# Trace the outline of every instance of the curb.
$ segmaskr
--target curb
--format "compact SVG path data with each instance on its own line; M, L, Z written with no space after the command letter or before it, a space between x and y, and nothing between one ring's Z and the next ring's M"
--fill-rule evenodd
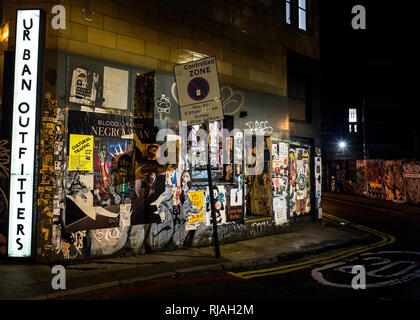
M227 261L214 264L205 265L176 269L172 271L159 273L154 275L117 280L88 286L79 288L45 294L22 299L24 300L47 300L89 292L107 288L130 284L139 282L165 278L196 272L213 271L222 271L238 269L254 269L293 259L298 259L307 255L316 254L327 251L350 246L361 241L367 241L374 236L370 235L360 239L355 239L347 241L331 241L323 244L319 244L291 252L281 254L281 253L269 256L253 257L255 258L233 261ZM325 219L334 224L335 222L325 217Z
M149 276L141 277L137 277L112 281L94 285L73 289L27 298L24 300L49 300L93 291L117 286L124 285L128 285L133 283L165 278L176 276L182 274L186 274L195 272L214 271L221 271L239 269L253 269L281 262L291 259L291 258L296 259L309 254L315 254L320 252L339 248L345 246L349 246L361 240L353 240L351 241L317 246L312 250L309 249L301 251L297 251L285 254L281 254L269 256L258 257L236 261L223 262L215 264L198 266L178 269L169 272L165 272Z

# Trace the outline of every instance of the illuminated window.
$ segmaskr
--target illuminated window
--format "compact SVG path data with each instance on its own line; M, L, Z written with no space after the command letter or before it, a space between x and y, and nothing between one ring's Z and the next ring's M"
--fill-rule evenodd
M353 108L349 108L349 123L350 121L352 123L357 122L357 109Z
M352 126L353 125L349 124L349 131L351 134L352 130Z
M357 133L357 124L355 124L354 127L354 132Z
M298 13L299 25L299 29L306 30L306 0L298 0Z
M291 4L290 0L286 0L286 22L287 24L291 24Z

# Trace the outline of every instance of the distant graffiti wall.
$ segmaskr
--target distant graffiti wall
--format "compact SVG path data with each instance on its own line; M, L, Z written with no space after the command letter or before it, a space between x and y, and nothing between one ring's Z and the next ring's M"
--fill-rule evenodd
M397 203L407 203L420 204L420 160L394 160L368 159L370 160L336 161L327 164L328 168L324 171L329 174L328 183L323 186L327 191L348 193L367 197L372 199L387 200Z

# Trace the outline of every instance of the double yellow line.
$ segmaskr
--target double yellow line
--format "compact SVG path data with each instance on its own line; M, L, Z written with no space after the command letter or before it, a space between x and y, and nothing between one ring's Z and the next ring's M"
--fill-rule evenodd
M332 215L325 212L324 211L322 216L340 223L345 223L352 227L371 233L381 238L381 240L372 244L338 252L328 256L314 259L293 264L285 265L277 267L241 272L237 273L229 272L229 274L242 279L249 279L253 278L287 273L311 267L315 265L320 265L325 264L346 258L350 256L376 248L394 243L396 239L394 236L363 226L353 223L349 221Z

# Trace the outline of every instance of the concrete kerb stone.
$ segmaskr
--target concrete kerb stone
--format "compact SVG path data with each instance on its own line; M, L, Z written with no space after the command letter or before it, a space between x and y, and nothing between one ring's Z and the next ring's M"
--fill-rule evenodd
M29 298L29 300L40 300L53 299L97 290L111 287L164 278L171 277L181 274L186 274L195 272L212 271L223 271L239 269L253 269L266 266L288 260L293 259L298 259L310 254L315 254L329 250L337 249L357 243L361 241L368 241L372 235L367 236L362 239L355 239L348 241L335 241L332 243L328 243L316 245L301 249L297 251L267 256L259 256L249 259L230 261L226 261L214 264L205 264L197 266L177 269L169 272L165 272L143 277L138 277L113 281L59 292L55 293L47 294Z

